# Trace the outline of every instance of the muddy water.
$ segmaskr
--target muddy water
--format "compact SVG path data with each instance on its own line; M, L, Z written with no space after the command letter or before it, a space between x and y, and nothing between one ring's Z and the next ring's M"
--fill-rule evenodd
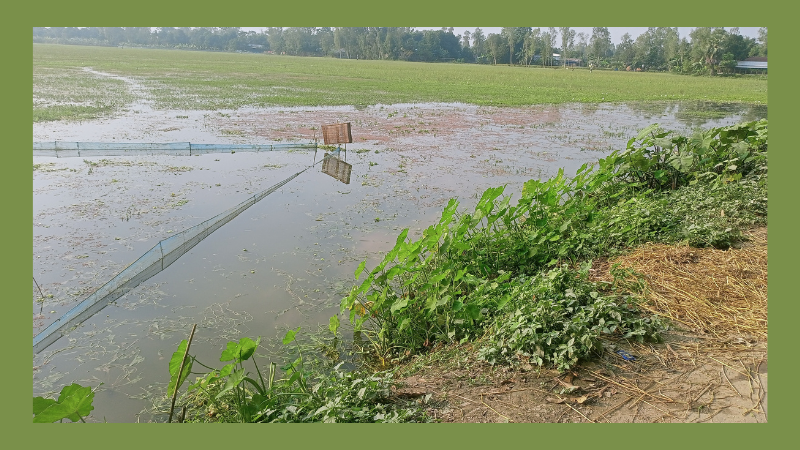
M407 226L413 236L435 221L449 198L457 197L465 209L473 206L485 188L507 184L506 192L517 197L524 180L551 177L562 166L567 174L623 146L638 130L654 122L681 132L766 117L766 108L705 104L611 105L569 105L506 109L463 105L381 105L364 108L283 108L229 111L154 111L144 101L120 117L77 124L34 124L33 140L234 143L269 143L312 140L322 123L351 121L355 141L342 156L353 166L350 185L322 173L319 164L256 204L206 239L168 268L105 309L33 359L33 395L51 393L72 382L97 387L94 419L115 422L136 422L138 413L152 405L150 394L164 388L168 379L167 360L195 322L199 326L191 349L202 363L215 366L226 341L249 335L274 343L290 326L313 330L338 311L338 302L350 286L354 269L365 257L373 265ZM32 284L34 335L162 239L211 217L314 163L323 153L297 152L214 154L186 157L160 156L63 158L33 157L33 275L47 297L42 305L38 289ZM151 420L154 416L144 413L139 420Z

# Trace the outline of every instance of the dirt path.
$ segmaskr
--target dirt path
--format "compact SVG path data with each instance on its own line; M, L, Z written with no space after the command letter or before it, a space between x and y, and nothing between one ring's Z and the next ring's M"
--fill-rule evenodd
M628 361L612 351L606 351L598 361L582 364L573 371L563 374L550 370L536 370L493 368L476 361L463 360L461 370L448 367L446 371L432 367L404 380L405 386L397 391L398 396L416 397L423 401L428 394L429 413L441 421L473 423L494 422L523 422L546 423L571 422L605 422L618 423L641 422L719 422L730 423L767 421L767 353L765 344L719 346L711 345L693 338L672 334L665 343L652 346L627 346L622 343L616 348L628 348L627 353L636 357L636 361Z

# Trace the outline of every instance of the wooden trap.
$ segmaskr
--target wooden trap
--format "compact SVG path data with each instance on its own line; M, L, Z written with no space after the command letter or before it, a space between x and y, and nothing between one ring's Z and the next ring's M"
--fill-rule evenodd
M323 140L325 145L341 144L352 143L351 125L350 121L345 123L341 123L326 125L322 125Z

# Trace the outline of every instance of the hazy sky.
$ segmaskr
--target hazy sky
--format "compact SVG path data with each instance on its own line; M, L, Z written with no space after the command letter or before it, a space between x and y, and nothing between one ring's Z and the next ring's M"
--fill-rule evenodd
M628 32L634 40L641 34L647 30L647 27L609 27L612 43L617 44L621 41L621 37ZM740 27L740 34L747 37L757 38L759 27ZM500 33L502 27L480 27L485 36L491 33L495 34ZM679 27L679 34L681 38L685 37L689 40L689 34L695 27ZM465 30L473 32L476 27L454 27L454 34L458 35L462 35ZM592 27L572 27L578 33L584 32L590 37L592 32ZM266 27L243 27L242 30L249 31L251 30L260 32ZM414 27L419 30L439 29L442 27ZM548 27L538 27L546 30ZM730 30L730 27L725 28Z

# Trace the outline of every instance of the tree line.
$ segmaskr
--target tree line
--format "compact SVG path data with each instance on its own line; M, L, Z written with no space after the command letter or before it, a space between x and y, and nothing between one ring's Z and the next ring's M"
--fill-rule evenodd
M738 61L755 56L767 57L767 28L760 28L758 38L742 36L738 28L706 27L695 28L688 36L680 36L677 27L652 27L634 39L627 32L617 44L611 43L609 27L595 27L590 34L576 31L569 27L554 28L504 27L500 33L484 34L480 27L457 36L451 27L438 30L416 30L410 27L270 27L259 33L238 28L180 27L33 27L34 42L42 42L89 45L134 46L285 54L299 56L324 56L337 58L462 63L556 66L586 66L622 70L664 71L688 74L715 74L731 72Z

